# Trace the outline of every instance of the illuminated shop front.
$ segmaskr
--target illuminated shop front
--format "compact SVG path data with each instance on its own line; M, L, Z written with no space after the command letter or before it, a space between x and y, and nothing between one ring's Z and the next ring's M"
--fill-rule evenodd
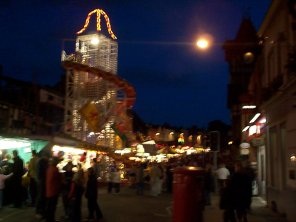
M266 124L266 117L260 113L256 113L250 122L248 126L244 128L243 132L246 139L245 145L241 146L241 154L244 154L248 155L250 162L257 173L258 194L265 199L266 191L266 151L265 140L266 132L265 134Z
M12 159L13 155L12 154L13 150L17 150L19 155L24 161L24 164L28 162L32 156L32 150L36 150L38 154L48 143L48 141L44 140L35 140L27 138L15 137L10 137L0 136L0 151L1 159L5 159L6 154L9 154Z

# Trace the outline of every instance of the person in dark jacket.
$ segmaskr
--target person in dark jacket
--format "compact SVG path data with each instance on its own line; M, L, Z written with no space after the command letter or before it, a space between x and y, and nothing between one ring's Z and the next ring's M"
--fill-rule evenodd
M253 193L253 182L255 181L256 177L255 171L254 170L251 166L250 162L249 161L245 161L247 162L244 162L244 168L243 170L246 175L248 179L247 185L248 189L248 201L247 206L248 204L248 209L246 210L251 210L251 206Z
M233 196L229 180L227 180L224 185L225 186L220 189L220 201L219 206L220 204L220 209L224 210L223 215L223 222L238 222L236 221L235 208L233 198Z
M69 198L71 206L71 210L70 219L71 222L80 222L81 220L81 212L82 202L82 198L84 191L84 173L82 167L81 169L81 165L77 165L78 171L74 174L69 194Z
M231 176L226 187L223 189L220 202L220 208L224 210L224 222L247 222L247 212L249 201L249 196L248 191L249 189L248 184L249 176L244 172L243 168L242 163L238 161L234 166L234 172Z
M235 166L235 170L233 176L232 174L231 183L231 189L234 204L238 221L239 222L247 222L247 210L249 206L249 176L245 173L241 162L236 162L234 168Z
M98 193L97 188L97 181L95 171L92 167L88 169L88 179L86 187L85 197L87 198L87 204L89 213L88 218L90 220L94 219L94 214L95 212L97 222L103 218L103 215L97 201L97 197Z
M43 151L42 153L41 151L41 156L37 162L36 167L36 173L37 189L36 208L36 217L40 219L41 218L45 218L46 214L46 174L49 163L49 155L47 152Z
M63 179L62 194L62 198L64 210L65 216L67 219L70 218L71 212L71 207L69 199L69 195L71 187L72 179L73 181L74 172L73 170L74 166L71 160L63 167L63 169L65 172L63 174Z
M18 152L17 150L13 150L13 163L12 170L13 176L12 175L13 194L13 201L14 207L18 208L22 206L23 195L22 191L22 177L24 173L24 165L23 160L19 157Z
M59 194L61 190L61 186L62 178L57 167L58 162L59 164L59 159L56 157L52 157L49 162L49 165L46 172L46 187L45 192L47 201L46 216L46 222L55 222L55 214L57 206Z

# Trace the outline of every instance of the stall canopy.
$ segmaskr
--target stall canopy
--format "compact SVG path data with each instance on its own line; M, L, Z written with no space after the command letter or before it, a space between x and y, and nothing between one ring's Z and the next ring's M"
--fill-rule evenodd
M147 153L149 153L151 155L156 155L158 150L156 147L156 144L154 140L150 140L150 141L143 142L142 144L144 148L144 152Z

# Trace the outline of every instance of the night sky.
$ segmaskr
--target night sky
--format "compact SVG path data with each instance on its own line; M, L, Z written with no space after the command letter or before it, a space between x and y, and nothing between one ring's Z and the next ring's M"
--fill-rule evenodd
M103 9L109 16L113 31L118 38L119 51L118 66L118 74L134 85L137 93L136 103L134 109L143 120L148 123L158 124L169 123L170 125L188 127L194 125L204 128L211 120L220 120L226 123L230 123L230 113L226 106L228 75L228 65L224 60L224 53L222 49L222 44L225 40L234 38L244 14L250 16L257 30L263 19L271 0L104 0L0 0L0 63L3 67L3 73L16 78L46 84L54 84L59 80L62 72L60 60L60 54L63 47L71 47L75 43L64 39L75 39L75 33L82 28L88 13L94 9ZM214 39L214 44L211 49L203 52L198 51L193 44L197 36L203 33L210 33ZM94 30L96 17L92 17L89 30ZM102 19L103 33L106 33L106 25Z

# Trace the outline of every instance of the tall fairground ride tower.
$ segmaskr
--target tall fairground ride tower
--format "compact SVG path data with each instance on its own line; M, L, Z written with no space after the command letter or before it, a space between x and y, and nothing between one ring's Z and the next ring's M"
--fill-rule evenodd
M95 9L89 13L84 26L77 34L75 46L75 52L68 54L64 51L62 53L62 63L66 71L66 86L65 109L65 133L71 136L84 141L112 149L115 148L121 148L125 146L128 139L132 137L132 121L127 114L127 110L133 106L136 94L134 88L126 81L117 75L118 57L118 45L116 41L117 38L112 31L109 18L103 10L99 9ZM84 34L93 15L96 15L97 27L96 33L88 34ZM105 20L109 36L108 37L101 33L101 20L102 16Z

